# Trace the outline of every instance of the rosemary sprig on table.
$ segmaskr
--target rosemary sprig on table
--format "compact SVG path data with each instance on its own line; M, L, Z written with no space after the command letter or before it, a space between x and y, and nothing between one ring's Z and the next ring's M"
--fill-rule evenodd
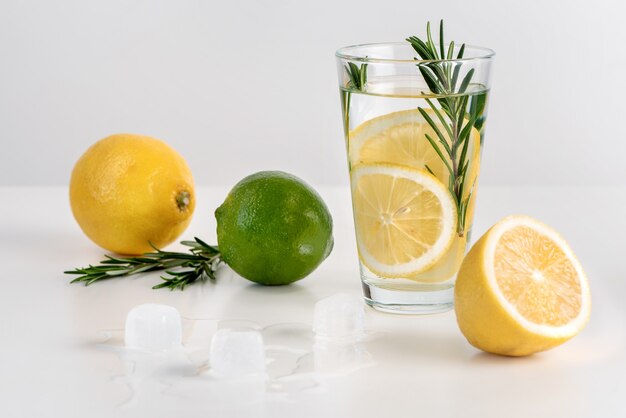
M164 271L169 276L161 276L163 282L152 287L153 289L168 288L172 290L178 289L183 290L188 285L198 281L215 280L215 273L221 260L218 247L207 244L198 238L193 241L184 241L180 243L190 248L188 253L163 251L156 248L154 252L149 252L137 257L116 257L105 255L106 259L101 261L99 265L80 268L64 272L65 274L80 275L70 283L80 282L88 285L103 280L155 271Z
M439 106L431 99L426 99L439 124L421 106L418 110L436 134L436 139L426 134L427 139L444 164L449 174L448 186L457 207L457 233L461 238L465 233L466 212L474 190L474 184L468 184L467 178L469 159L468 150L472 127L480 129L484 120L482 116L485 105L485 94L472 96L468 114L467 109L470 96L467 92L474 74L474 68L470 69L459 82L460 71L463 64L456 62L441 62L440 60L459 60L463 58L466 44L461 45L455 58L455 45L453 41L446 47L444 40L443 20L441 19L439 33L439 46L433 40L429 21L427 25L427 36L426 41L414 36L406 39L418 54L420 60L427 61L417 63L418 68L431 91L435 96Z

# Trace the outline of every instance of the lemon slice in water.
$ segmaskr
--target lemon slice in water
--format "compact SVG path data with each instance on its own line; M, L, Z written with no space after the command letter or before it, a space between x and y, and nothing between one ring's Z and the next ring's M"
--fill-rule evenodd
M375 163L386 163L411 167L419 169L428 170L445 185L448 185L450 177L449 171L426 137L428 134L435 142L440 140L429 123L417 109L411 109L391 113L374 118L363 123L349 133L349 160L351 165ZM475 210L477 184L480 167L480 153L481 147L480 132L472 126L468 140L467 155L468 167L464 182L465 186L463 194L463 200L469 197L472 192L465 218L466 232L470 230ZM450 139L446 129L434 112L430 109L425 110L450 146ZM454 271L460 265L464 251L464 247L458 254L456 262L443 261L446 266L452 266ZM452 166L450 159L446 156L448 163ZM442 145L438 144L445 156ZM444 122L448 118L444 113ZM435 281L439 281L437 273Z
M362 163L388 163L423 169L427 166L440 181L447 185L449 174L443 162L426 138L426 133L437 142L438 138L434 130L417 109L412 109L392 113L371 119L363 123L349 133L349 157L351 164L356 165ZM478 174L480 154L480 134L476 128L471 128L467 154L469 156L468 183L471 187ZM448 145L450 140L445 129L433 111L428 108L427 113L446 138ZM469 192L469 187L465 190Z
M352 191L358 248L361 260L371 271L383 277L395 278L413 276L432 267L443 257L451 246L455 235L456 219L456 211L454 202L447 189L437 178L425 171L398 165L380 164L361 164L352 168Z

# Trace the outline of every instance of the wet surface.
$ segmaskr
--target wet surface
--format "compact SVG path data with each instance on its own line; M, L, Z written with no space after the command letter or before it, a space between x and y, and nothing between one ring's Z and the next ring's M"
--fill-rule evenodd
M322 390L326 379L333 379L347 375L357 370L374 365L372 357L366 347L373 339L371 335L343 338L318 338L311 330L311 325L302 323L279 323L263 327L251 321L182 318L182 348L150 352L126 347L124 341L124 329L100 330L95 348L119 357L119 368L111 377L111 384L126 386L128 393L127 398L119 404L118 408L132 408L137 405L149 403L158 397L160 403L176 402L181 399L202 399L210 409L220 410L226 407L238 409L251 407L270 398L287 400L292 396L303 391ZM211 366L210 350L212 337L221 329L246 329L258 331L263 339L266 362L266 372L233 377L221 377L215 373Z

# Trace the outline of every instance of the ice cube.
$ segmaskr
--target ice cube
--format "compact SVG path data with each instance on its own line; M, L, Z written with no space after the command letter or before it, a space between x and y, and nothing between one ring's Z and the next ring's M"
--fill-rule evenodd
M130 348L152 351L164 351L178 348L182 346L182 332L181 317L177 309L170 306L159 304L142 304L131 309L127 315L125 329L125 345Z
M338 338L359 337L364 333L365 325L365 315L362 298L357 296L347 294L339 293L321 300L317 302L314 309L313 330L317 337L328 338Z
M210 351L210 364L213 372L220 377L239 377L249 375L257 375L265 373L266 367L265 351L262 337L259 331L245 327L239 327L237 328L222 328L215 333L212 339Z

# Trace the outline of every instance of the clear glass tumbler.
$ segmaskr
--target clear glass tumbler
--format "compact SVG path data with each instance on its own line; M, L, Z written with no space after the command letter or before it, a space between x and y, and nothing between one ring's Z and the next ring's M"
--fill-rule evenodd
M366 302L378 310L400 313L432 313L451 309L453 305L454 282L469 243L475 206L490 84L490 69L495 52L487 48L464 46L458 59L421 60L410 42L398 42L350 46L339 49L336 54L361 278ZM458 58L460 49L452 44L443 46L441 56Z

